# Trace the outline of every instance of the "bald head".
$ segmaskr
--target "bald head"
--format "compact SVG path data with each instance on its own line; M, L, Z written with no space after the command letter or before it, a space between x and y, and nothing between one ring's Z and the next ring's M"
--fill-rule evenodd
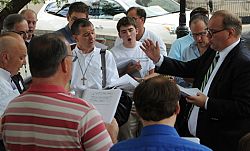
M27 54L27 49L25 45L24 41L21 36L15 33L11 32L7 32L1 35L0 36L0 68L2 68L7 71L11 73L11 75L16 75L21 67L25 64L26 64L25 58Z

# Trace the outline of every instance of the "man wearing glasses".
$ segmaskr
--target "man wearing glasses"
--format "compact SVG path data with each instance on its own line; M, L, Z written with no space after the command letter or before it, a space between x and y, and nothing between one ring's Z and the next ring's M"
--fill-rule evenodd
M22 15L18 14L10 14L4 19L3 24L3 32L14 32L18 34L22 37L25 42L26 46L29 44L26 41L28 37L29 30L27 21L25 19ZM12 80L13 80L17 88L20 93L24 92L26 89L26 87L24 83L23 78L29 77L30 76L30 72L28 72L28 67L26 67L26 63L25 63L23 68L20 69L24 72L18 72L17 75L12 76Z
M214 13L208 24L208 34L211 49L208 49L201 57L187 62L183 62L161 56L159 52L159 47L149 40L145 41L142 48L147 55L155 62L157 66L160 66L159 71L161 73L191 78L194 78L193 86L198 88L203 92L197 92L197 95L193 96L187 96L185 100L194 105L191 109L188 121L189 132L200 139L202 144L206 145L215 151L233 151L237 150L238 142L242 136L250 132L250 71L250 51L241 40L240 37L242 30L242 23L238 16L224 10L221 10Z

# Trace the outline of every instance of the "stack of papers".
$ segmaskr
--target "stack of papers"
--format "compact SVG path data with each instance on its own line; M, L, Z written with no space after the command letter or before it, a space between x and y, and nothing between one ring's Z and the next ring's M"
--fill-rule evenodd
M185 97L190 96L196 96L198 92L203 93L197 88L185 88L177 84L178 88L180 89L181 95Z
M119 88L125 91L125 92L129 92L134 91L134 90L139 83L130 76L127 74L124 75L117 80L116 82L109 86L112 87Z
M109 123L111 123L112 119L113 119L119 102L122 92L122 90L118 89L101 90L95 89L86 89L83 94L82 98L86 101L94 105L99 112L103 117L104 122Z

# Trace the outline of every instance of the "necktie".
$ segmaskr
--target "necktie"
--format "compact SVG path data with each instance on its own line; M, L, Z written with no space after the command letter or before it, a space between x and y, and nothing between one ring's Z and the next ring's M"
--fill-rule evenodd
M219 53L216 53L216 54L207 72L202 83L200 90L203 91L208 81L210 76L211 76L211 74L213 71L218 61L219 57Z
M192 105L189 111L188 116L188 125L190 133L194 135L194 136L196 135L196 131L197 121L199 111L199 107ZM203 89L204 90L211 75L218 61L219 57L219 53L217 53L214 58L204 78L200 89L203 93Z

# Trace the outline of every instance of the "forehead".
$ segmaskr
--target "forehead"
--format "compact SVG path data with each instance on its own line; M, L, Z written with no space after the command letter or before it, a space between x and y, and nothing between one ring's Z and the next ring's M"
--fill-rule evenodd
M21 21L23 22L16 23L14 27L16 28L14 29L18 32L19 31L27 31L28 29L28 24L26 20Z
M125 31L130 29L134 29L136 28L132 25L127 25L129 26L122 26L120 27L120 31Z
M211 29L223 27L223 17L221 16L212 16L208 23L208 28L213 28Z
M86 13L78 12L72 12L72 15L71 13L70 17L83 18L87 18L87 14Z
M197 30L202 29L203 30L208 27L206 25L204 22L205 21L200 20L196 20L198 21L192 22L190 27L191 31L193 30Z
M89 25L91 26L81 27L79 29L80 33L84 33L92 31L94 31L94 29L93 25Z
M22 15L26 18L24 19L31 20L36 20L36 14L30 11L27 12Z
M137 16L137 12L136 9L132 9L132 10L128 12L127 16L132 17L133 17Z

